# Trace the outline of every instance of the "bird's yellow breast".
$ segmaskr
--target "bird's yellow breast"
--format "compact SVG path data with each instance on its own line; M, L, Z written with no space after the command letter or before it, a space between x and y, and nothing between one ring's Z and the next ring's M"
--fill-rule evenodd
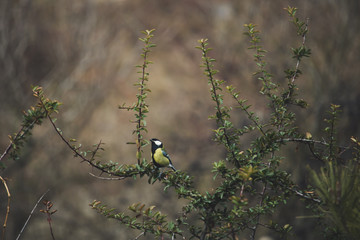
M170 162L169 163L169 159L164 156L162 152L162 150L163 149L159 148L154 152L153 157L155 162L162 167L164 167L168 166Z

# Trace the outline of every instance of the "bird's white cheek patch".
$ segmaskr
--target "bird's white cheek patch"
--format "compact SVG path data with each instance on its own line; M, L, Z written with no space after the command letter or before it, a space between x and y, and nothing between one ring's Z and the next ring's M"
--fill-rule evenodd
M153 142L158 146L160 146L162 144L161 141L156 140L156 141Z

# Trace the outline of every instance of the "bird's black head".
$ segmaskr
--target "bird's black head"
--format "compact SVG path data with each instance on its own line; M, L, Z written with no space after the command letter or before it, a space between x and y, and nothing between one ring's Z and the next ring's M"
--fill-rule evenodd
M157 148L162 148L163 146L163 144L159 139L153 138L151 139L150 140L152 144L151 147L153 153Z

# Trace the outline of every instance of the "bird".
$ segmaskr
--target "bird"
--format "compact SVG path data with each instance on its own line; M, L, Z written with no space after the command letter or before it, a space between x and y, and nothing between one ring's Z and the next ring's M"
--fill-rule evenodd
M155 166L159 168L166 167L168 167L174 170L175 171L177 171L173 165L172 164L170 157L163 148L163 144L159 139L153 138L151 140L150 138L151 144L151 154L152 160Z

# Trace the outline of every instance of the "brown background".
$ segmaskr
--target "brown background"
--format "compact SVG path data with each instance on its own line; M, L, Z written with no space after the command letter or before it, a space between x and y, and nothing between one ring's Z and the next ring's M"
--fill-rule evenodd
M297 110L301 132L309 131L315 136L322 136L323 119L330 103L341 104L343 108L339 134L342 142L346 142L352 135L359 136L359 116L360 36L359 1L310 1L261 0L255 1L186 0L180 1L100 0L24 1L2 0L0 4L0 148L2 152L8 144L7 135L17 131L21 122L21 112L35 104L30 85L42 85L48 97L57 99L63 103L57 123L67 138L75 138L89 148L101 140L106 143L103 159L121 163L135 163L135 147L125 143L133 140L132 131L134 125L128 121L133 119L132 113L118 110L117 106L123 103L132 104L135 100L136 89L133 85L139 76L135 65L141 64L141 30L156 28L154 41L157 45L149 57L155 63L149 67L150 81L148 85L152 91L147 99L150 107L147 120L149 132L147 138L156 137L163 140L175 166L195 176L196 185L205 192L215 186L209 173L213 162L225 157L223 150L211 141L213 122L207 119L213 111L206 80L200 68L201 54L195 47L199 38L208 38L212 49L211 56L217 59L216 68L220 70L218 77L237 87L252 106L252 110L263 119L269 117L265 99L258 93L260 83L251 75L255 68L247 37L242 34L246 23L256 23L260 29L264 48L269 51L266 57L268 69L278 83L285 83L283 69L294 66L290 48L300 45L300 41L283 8L289 5L299 7L298 17L309 18L309 33L306 44L312 49L312 56L300 65L304 75L298 80L299 94L311 104L307 110ZM47 122L35 129L18 162L6 161L7 168L0 175L7 178L12 197L7 233L8 240L16 237L37 200L47 189L51 189L47 197L58 211L53 217L53 226L56 239L135 239L137 233L99 215L87 205L96 199L124 211L130 203L141 201L149 206L154 205L171 219L177 216L184 201L177 199L172 190L164 193L160 184L147 185L146 180L102 181L89 176L91 169L72 156ZM295 224L293 239L317 239L314 219L295 219L294 216L310 215L299 202L293 202L273 216L283 223ZM292 145L287 148L288 153L281 166L292 173L293 180L303 185L307 183L306 166L315 163L302 146ZM49 239L50 235L45 216L36 210L21 239ZM2 189L0 195L0 215L3 222L7 197ZM247 122L242 113L234 111L234 121L239 127ZM149 160L149 148L146 146L144 155ZM266 236L266 231L258 236Z

